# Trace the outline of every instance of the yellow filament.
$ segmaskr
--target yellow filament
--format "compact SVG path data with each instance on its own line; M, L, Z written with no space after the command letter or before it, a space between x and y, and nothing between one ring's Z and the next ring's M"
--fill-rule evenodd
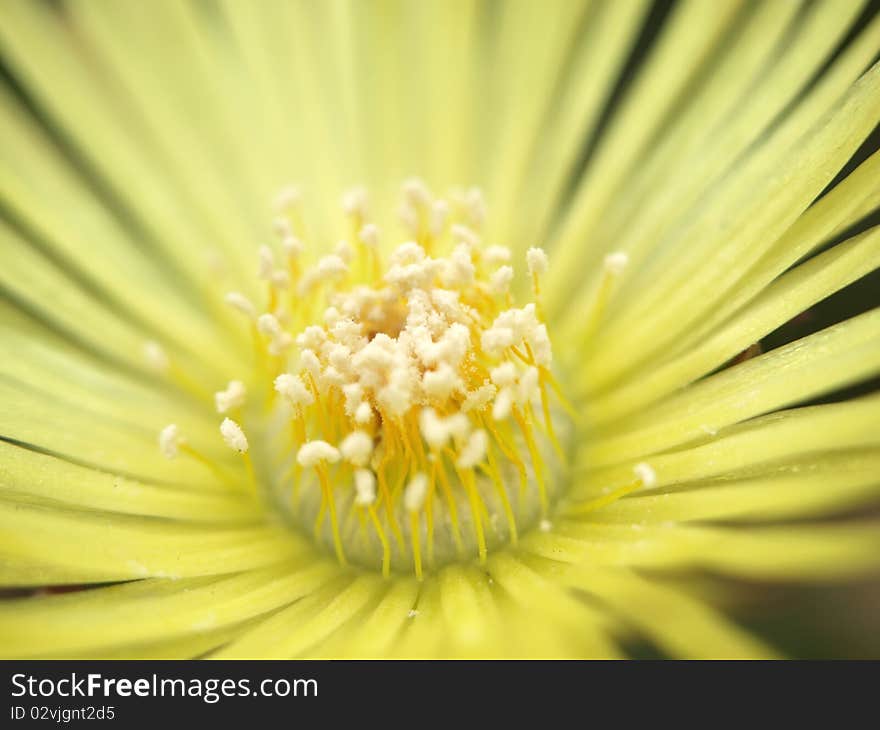
M585 328L581 334L583 341L587 340L589 336L595 332L604 313L616 276L614 272L610 269L606 268L603 273L598 290L591 306Z
M266 359L267 355L263 346L262 339L258 329L256 323L252 321L251 328L251 336L254 353L255 367L258 373L265 375L268 371L266 365Z
M464 555L464 549L460 529L458 517L458 513L455 501L445 468L441 460L440 455L435 453L437 472L440 478L440 482L449 513L453 531L453 536L459 556Z
M240 453L245 466L248 477L248 487L252 494L256 497L258 493L258 487L255 473L252 459L249 452L245 451Z
M492 435L502 452L516 467L520 476L520 498L524 497L528 483L527 471L523 462L519 457L515 450L506 443L489 416L483 417L483 422L487 429Z
M605 495L580 503L570 506L566 511L571 514L582 515L602 508L635 491L643 486L641 479L636 481L614 490Z
M435 463L429 471L429 485L425 505L426 527L427 550L428 562L432 568L434 564L434 545L433 538L434 534L433 513L433 496L436 482L435 477L436 464Z
M484 565L487 557L487 548L481 516L481 512L485 509L476 487L473 470L469 469L459 469L458 472L461 483L465 486L473 518L475 535L477 540L480 563Z
M390 560L391 556L390 549L390 545L384 530L379 520L373 505L367 507L368 514L376 531L381 544L383 553L382 566L382 573L384 578L390 577Z
M380 462L377 469L377 479L379 484L381 497L384 501L386 509L386 513L390 527L400 550L405 551L405 542L394 512L392 496L388 486L385 470L386 465L394 453L394 440L389 437L386 441L386 449ZM391 430L390 428L385 431L387 437L391 435Z
M417 580L422 581L423 579L419 527L419 516L418 511L414 510L410 512L410 527L412 543L413 562Z
M182 369L173 362L175 361L170 361L168 365L167 378L181 389L200 401L210 399L211 395L209 391L201 384L194 380Z
M564 395L560 386L549 370L543 366L539 366L539 372L542 378L549 383L555 395L566 412L572 420L580 422L582 418L581 414L577 411Z
M202 454L187 443L181 443L178 447L181 452L194 459L205 466L216 476L228 485L236 488L240 485L226 471L222 469L207 457Z
M539 385L544 424L552 445L561 463L565 464L567 461L566 456L559 442L555 432L551 416L546 386L543 378L539 378Z
M510 540L513 545L516 545L518 541L518 534L515 517L505 488L502 481L499 468L495 457L493 448L490 444L487 450L489 465L488 472L499 498L502 503L507 520L510 534Z
M314 401L318 415L319 427L322 432L327 433L328 428L327 421L327 415L324 410L323 404L318 387L311 372L307 372L307 376L308 384L314 398Z
M320 506L313 528L313 532L315 540L318 541L320 537L320 530L326 510L326 497L323 488L322 489Z
M338 524L335 503L327 469L324 464L318 464L316 468L322 488L323 499L329 508L335 552L339 561L342 565L347 565Z
M514 407L513 412L514 417L520 427L526 442L532 462L535 474L535 479L538 487L542 517L546 517L548 509L548 503L546 491L546 487L543 476L543 463L534 440L533 434L529 425L520 413L518 409Z

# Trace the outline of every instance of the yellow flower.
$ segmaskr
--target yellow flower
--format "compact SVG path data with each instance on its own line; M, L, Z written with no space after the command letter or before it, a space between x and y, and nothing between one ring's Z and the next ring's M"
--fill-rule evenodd
M880 228L851 232L880 203L880 154L835 179L880 119L880 19L859 20L862 3L680 2L663 18L643 2L305 2L41 2L5 0L0 9L0 57L7 75L0 89L0 286L0 403L0 585L10 588L0 606L0 653L6 656L570 656L615 657L640 640L671 656L762 657L776 652L724 616L724 596L706 589L699 575L781 582L844 578L878 566L880 531L875 523L833 520L880 497L880 397L802 405L880 373L880 310L874 309L759 355L751 348L771 331L872 271L880 260Z

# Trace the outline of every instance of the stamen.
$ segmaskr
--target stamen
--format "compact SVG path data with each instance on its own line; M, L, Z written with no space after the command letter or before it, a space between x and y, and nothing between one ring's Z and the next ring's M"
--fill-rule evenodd
M225 390L215 393L215 405L218 413L223 414L243 406L246 398L246 389L244 384L240 381L236 380L231 380Z
M257 274L260 279L266 280L270 280L275 269L274 255L271 249L264 245L259 247L258 254L259 265Z
M249 452L249 445L248 440L244 432L238 423L227 417L220 425L220 431L224 441L228 447L239 453L245 466L251 491L256 494L258 487L252 461Z
M511 288L515 279L510 248L482 244L485 202L477 188L436 198L424 182L414 179L404 182L400 214L411 236L382 256L378 223L371 219L366 189L354 188L342 198L349 231L330 250L309 240L300 215L300 191L288 187L275 199L278 256L269 245L259 247L255 264L256 276L266 283L259 303L233 291L225 301L250 320L255 349L254 377L231 381L212 398L218 413L246 419L247 433L229 417L219 427L226 444L241 454L256 491L251 454L260 460L261 474L268 482L260 498L274 498L297 528L309 531L344 564L350 560L390 575L392 569L412 571L419 577L451 560L477 557L484 562L495 544L516 543L520 534L545 519L558 493L570 422L564 417L565 404L552 374L552 348L540 306L540 282L549 264L544 250L531 247L525 255L534 300L515 307ZM160 444L164 455L186 450L173 429Z
M536 299L540 294L540 287L539 280L542 275L545 274L549 267L549 262L546 254L542 249L533 247L527 250L527 264L532 283L533 292Z
M296 375L286 373L278 376L274 382L274 387L277 392L283 396L287 401L297 412L301 413L301 409L313 404L315 400L313 393L309 390L303 382L302 378Z
M321 463L325 462L333 464L340 460L340 451L326 442L321 440L308 441L300 447L297 456L297 460L300 465L305 468L313 467Z
M633 470L636 477L641 481L644 488L651 488L656 485L657 479L656 473L650 465L644 462L636 464Z
M420 582L423 578L422 569L420 538L419 513L424 505L427 495L428 481L426 475L417 472L412 478L406 488L404 495L404 505L410 516L410 535L412 540L414 568L417 578Z
M631 493L643 488L648 489L656 485L657 479L655 470L648 463L642 462L634 465L633 472L636 477L635 481L611 491L604 495L570 507L567 511L574 515L582 515L604 507Z
M176 458L179 454L179 448L183 441L177 424L169 424L161 430L158 438L160 451L165 458L169 460Z
M225 302L252 320L256 320L257 315L255 307L249 299L239 292L228 292L225 296Z
M340 443L340 450L342 457L352 464L359 467L365 467L369 461L373 451L373 442L371 437L363 431L353 431Z
M477 430L472 433L465 446L461 450L456 461L457 468L466 469L471 469L477 466L486 457L488 445L488 438L486 432L482 430Z
M279 213L286 213L299 204L301 200L301 192L299 188L295 186L286 186L279 191L276 196L274 202L274 208Z
M595 299L592 305L590 315L585 327L585 335L589 336L595 331L604 314L606 306L615 283L627 266L630 257L624 252L614 252L607 255L604 260L604 270Z
M143 351L145 360L152 370L162 374L167 374L170 366L170 361L164 349L160 344L154 341L148 341L144 343Z
M361 468L355 471L356 503L360 506L370 506L374 504L376 500L376 481L374 475L370 470Z

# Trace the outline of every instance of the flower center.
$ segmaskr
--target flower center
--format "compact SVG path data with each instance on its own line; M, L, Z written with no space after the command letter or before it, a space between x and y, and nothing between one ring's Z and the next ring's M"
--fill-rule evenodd
M397 246L382 247L379 228L368 219L366 195L361 189L348 194L342 202L351 224L352 240L340 242L333 252L309 260L296 194L290 190L281 195L276 226L284 255L282 263L269 247L261 247L259 275L267 283L268 312L261 314L241 294L229 293L227 301L250 318L258 351L258 365L267 395L258 409L250 408L243 426L227 418L221 430L228 444L251 459L263 491L294 528L309 532L342 563L355 563L383 571L412 571L417 575L455 560L484 559L494 546L516 542L521 531L545 522L564 478L565 448L572 427L551 370L552 348L540 306L540 278L547 268L547 256L539 248L530 248L525 259L533 296L518 307L511 292L515 276L509 248L483 244L479 231L484 209L478 190L436 200L419 181L405 184L400 214L407 234ZM216 397L219 412L232 412L244 403L244 384L234 381Z

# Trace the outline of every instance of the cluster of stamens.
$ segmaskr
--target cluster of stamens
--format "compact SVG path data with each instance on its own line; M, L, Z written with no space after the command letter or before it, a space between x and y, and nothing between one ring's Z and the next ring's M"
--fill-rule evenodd
M295 189L280 194L275 226L280 246L259 249L258 274L267 288L265 312L240 293L229 292L225 300L249 320L256 347L256 389L267 391L247 408L244 382L233 381L215 396L217 412L240 416L243 425L227 416L220 428L226 444L243 455L254 478L249 452L260 452L254 463L260 480L300 527L310 526L315 538L333 549L339 561L380 566L384 574L409 565L420 579L426 568L471 554L483 561L491 544L516 541L522 525L545 524L564 456L560 438L567 426L561 396L551 373L552 351L540 304L540 278L549 263L541 248L528 249L526 261L533 301L515 307L511 288L516 278L509 248L483 244L480 232L485 207L476 189L438 200L417 180L405 184L399 216L407 234L404 241L390 250L382 247L380 229L368 216L366 193L361 188L346 195L342 204L351 226L351 238L310 260ZM183 441L175 426L166 428L159 440L164 453L174 456Z

